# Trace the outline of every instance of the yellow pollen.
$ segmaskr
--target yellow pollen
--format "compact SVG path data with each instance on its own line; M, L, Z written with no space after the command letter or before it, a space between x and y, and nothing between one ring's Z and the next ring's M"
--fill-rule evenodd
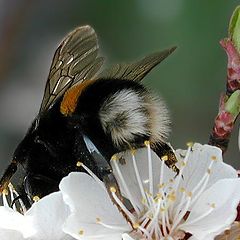
M178 190L181 192L185 192L186 191L185 188L182 187Z
M146 194L150 197L154 196L150 193L148 192L147 192Z
M136 229L141 225L137 222L133 224L133 228Z
M109 192L116 193L116 188L112 186L111 186L109 190L111 191Z
M163 183L161 184L158 185L158 186L160 189L164 187L166 185Z
M225 230L224 233L226 235L230 235L230 230L228 229L229 230Z
M176 195L174 193L170 193L167 197L170 201L175 201L176 199Z
M182 168L183 167L187 166L186 165L186 164L183 160L181 163Z
M215 208L217 206L215 205L217 204L213 203L209 205L211 206L209 207Z
M162 212L166 211L166 208L161 207L160 210Z
M168 156L166 155L165 155L161 157L162 162L163 161L167 161L168 160Z
M83 235L84 234L84 230L80 229L79 231L79 235Z
M8 195L8 190L7 189L3 189L2 194L4 195Z
M144 141L145 146L149 146L150 145L150 141L146 141L148 140Z
M96 219L96 223L100 223L101 221L101 220L98 216Z
M188 191L187 196L191 198L192 196L192 192L189 192Z
M115 161L118 160L117 155L115 153L111 158L111 160Z
M154 201L157 202L160 200L161 200L162 196L160 193L159 193L155 196Z
M207 173L210 174L211 174L211 169L207 169Z
M215 161L216 159L217 161L217 158L214 154L212 157L211 155L211 160Z
M141 202L143 203L141 204L146 204L146 199L144 198L142 198Z
M157 193L156 197L161 198L162 198L162 194L158 193Z
M82 162L78 161L77 160L76 166L78 167L80 167L84 164Z
M36 202L38 202L40 199L40 197L36 195L33 197L33 201Z
M172 183L175 181L172 179L170 179L169 182Z
M192 147L193 146L193 142L190 141L189 143L188 141L186 145L189 147Z
M136 149L132 148L131 150L131 154L134 156L136 153Z

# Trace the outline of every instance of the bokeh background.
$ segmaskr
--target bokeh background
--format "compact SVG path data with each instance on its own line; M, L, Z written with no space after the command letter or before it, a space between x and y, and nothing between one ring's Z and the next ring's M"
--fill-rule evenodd
M239 2L234 0L204 0L198 1L176 0L131 0L112 1L102 0L55 0L47 1L19 0L0 0L0 174L4 169L11 158L13 152L18 143L24 135L32 120L38 112L52 57L57 45L66 34L77 26L87 24L92 25L98 34L103 55L107 57L107 64L130 61L142 57L147 54L158 50L177 45L178 49L170 57L151 72L145 80L145 84L163 97L167 103L171 112L173 126L170 141L175 148L185 148L185 143L190 140L207 143L214 119L217 113L219 96L225 87L226 65L226 56L219 44L219 40L227 35L227 27L232 12ZM238 168L240 167L240 156L237 142L238 134L238 123L235 128L225 160Z

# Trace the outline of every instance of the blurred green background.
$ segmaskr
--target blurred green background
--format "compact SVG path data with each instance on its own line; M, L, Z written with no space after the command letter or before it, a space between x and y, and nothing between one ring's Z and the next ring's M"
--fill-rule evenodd
M17 144L24 135L32 120L39 110L45 83L53 54L58 44L67 33L77 26L87 24L92 25L98 34L103 55L107 57L107 64L134 60L154 51L177 45L178 49L165 61L151 72L145 80L145 84L163 97L167 103L171 112L173 126L170 141L175 148L185 148L185 143L190 140L207 143L214 119L217 113L219 95L225 89L226 69L226 56L219 44L220 39L227 36L227 27L232 12L239 2L232 0L192 1L188 0L134 0L109 1L105 0L67 0L36 1L26 0L1 0L0 5L0 173L4 170ZM235 128L226 157L226 161L231 163L236 167L240 167L239 151L237 142L238 134L238 123Z

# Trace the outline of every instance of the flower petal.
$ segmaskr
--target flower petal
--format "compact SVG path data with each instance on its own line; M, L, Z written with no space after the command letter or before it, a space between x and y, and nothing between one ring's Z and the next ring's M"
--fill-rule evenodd
M221 233L230 226L235 219L237 214L236 208L240 200L240 179L224 179L219 181L213 185L200 196L196 203L193 207L185 223L179 226L179 229L189 232L199 240L204 239L213 239L217 235Z
M1 206L0 209L0 229L6 229L21 232L25 239L26 238L35 234L37 230L36 229L33 224L31 217L27 217L15 211L9 207L5 206Z
M24 217L28 217L31 218L33 224L38 231L33 235L34 238L47 240L56 239L60 240L63 239L72 239L72 237L66 235L62 230L62 226L70 212L67 205L63 201L61 192L55 192L41 199L37 202L33 204L33 205Z
M13 230L1 229L0 230L0 239L3 240L24 240L24 239L21 233Z
M136 238L135 239L130 236L129 234L125 233L122 235L122 240L135 240Z
M88 238L100 238L107 239L107 237L115 236L115 239L121 239L121 234L131 229L125 219L112 202L106 190L101 187L94 179L85 173L73 172L63 179L60 184L60 191L62 192L64 201L70 207L72 214L68 217L64 226L64 231L77 239Z
M187 160L186 166L184 168L182 173L182 177L178 188L184 188L188 192L193 192L194 195L196 195L207 189L219 180L229 178L237 178L237 171L233 167L229 165L224 163L222 159L222 151L218 148L213 146L207 145L202 145L196 142L193 146L191 151ZM186 151L181 150L177 150L176 154L179 159L183 160L185 155L186 155ZM181 195L179 195L176 204L178 204ZM192 209L192 202L189 208Z
M202 145L198 143L195 143L192 148L186 165L183 171L183 178L182 185L189 191L191 191L208 171L211 161L213 164L211 170L211 174L208 183L207 188L216 182L221 179L228 178L237 178L237 172L234 168L227 164L223 163L222 156L222 152L220 148L214 146L206 145ZM176 154L178 158L183 159L182 155L185 155L186 151L180 150L176 150Z

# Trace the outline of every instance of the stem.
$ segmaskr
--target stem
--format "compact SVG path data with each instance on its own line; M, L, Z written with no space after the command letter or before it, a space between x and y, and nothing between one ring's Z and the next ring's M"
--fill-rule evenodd
M238 6L235 10L229 24L229 37L220 41L221 46L223 47L226 52L228 59L227 70L227 74L226 91L220 98L219 110L214 122L214 124L209 140L208 144L216 146L222 149L224 155L227 150L230 139L236 120L239 115L240 111L240 47L240 7Z

